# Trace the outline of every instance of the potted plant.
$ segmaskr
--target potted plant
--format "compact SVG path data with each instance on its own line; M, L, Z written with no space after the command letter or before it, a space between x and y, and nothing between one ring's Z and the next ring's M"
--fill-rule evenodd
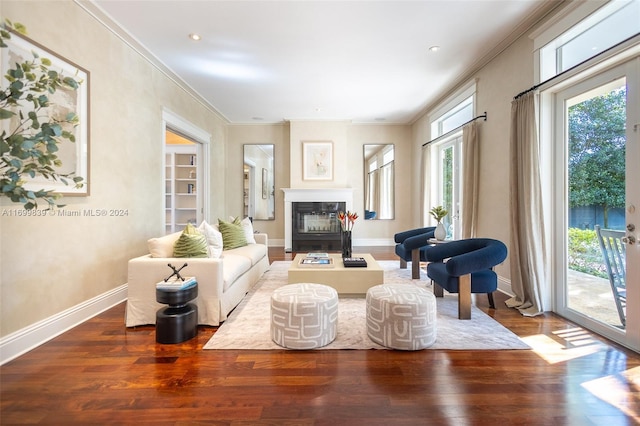
M436 231L435 229L434 235L437 240L441 241L446 238L446 231L441 221L449 212L441 206L436 206L429 211L433 218L437 221Z

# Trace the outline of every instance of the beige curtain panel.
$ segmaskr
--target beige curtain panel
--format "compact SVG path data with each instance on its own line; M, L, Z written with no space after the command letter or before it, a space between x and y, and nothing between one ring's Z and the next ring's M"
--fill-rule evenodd
M478 126L476 120L463 126L463 140L462 144L463 156L462 191L462 239L475 238L477 234L478 200L479 188L479 153Z
M512 101L510 143L511 147L510 164L511 228L510 266L512 290L516 296L506 301L507 306L517 308L524 316L534 316L542 313L541 287L545 274L545 228L543 220L540 174L539 146L537 130L537 116L536 93L530 92Z

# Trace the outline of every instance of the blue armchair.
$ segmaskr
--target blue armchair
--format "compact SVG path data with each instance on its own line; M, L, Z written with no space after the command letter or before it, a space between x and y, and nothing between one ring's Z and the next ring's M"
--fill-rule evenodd
M485 238L473 238L475 239L458 240L432 247L425 252L427 261L432 263L427 264L427 275L434 284L434 294L438 297L442 297L444 288L451 293L458 293L459 319L471 319L471 293L488 293L490 307L495 308L492 294L497 288L497 275L492 268L504 261L507 255L507 247L501 241Z
M428 240L434 237L435 227L426 227L406 231L395 234L394 239L396 243L395 252L400 258L400 269L406 269L408 260L412 262L412 279L420 279L419 265L421 261L426 261L425 251L430 248Z

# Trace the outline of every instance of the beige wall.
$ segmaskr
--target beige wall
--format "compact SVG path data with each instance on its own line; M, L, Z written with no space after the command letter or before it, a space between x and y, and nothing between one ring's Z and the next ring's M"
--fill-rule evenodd
M212 134L211 161L211 212L214 217L225 215L224 201L225 124L214 112L206 108L165 76L72 1L50 1L27 2L2 0L0 16L26 25L30 37L68 59L81 65L90 72L90 197L67 197L63 200L69 213L88 209L127 209L126 217L22 217L0 216L1 247L0 284L1 306L0 335L5 336L127 283L127 260L145 253L147 238L163 234L162 156L163 148L162 109L167 108ZM0 201L2 211L20 209L21 205L12 205L3 197Z

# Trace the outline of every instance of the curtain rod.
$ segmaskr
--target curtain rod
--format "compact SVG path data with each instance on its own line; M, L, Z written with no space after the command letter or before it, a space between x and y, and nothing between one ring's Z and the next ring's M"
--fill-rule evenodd
M515 100L526 94L536 90L542 86L570 72L571 72L589 62L595 60L616 49L620 46L628 42L639 35L640 33L636 33L636 34L601 52L600 53L585 60L540 83L526 90L521 92L514 97L514 101Z
M435 138L423 144L422 147L423 147L444 138L457 131L466 125L474 121L479 119L484 118L484 121L487 121L487 112L485 111L483 115L477 116L464 123L457 127L451 130L446 133Z

